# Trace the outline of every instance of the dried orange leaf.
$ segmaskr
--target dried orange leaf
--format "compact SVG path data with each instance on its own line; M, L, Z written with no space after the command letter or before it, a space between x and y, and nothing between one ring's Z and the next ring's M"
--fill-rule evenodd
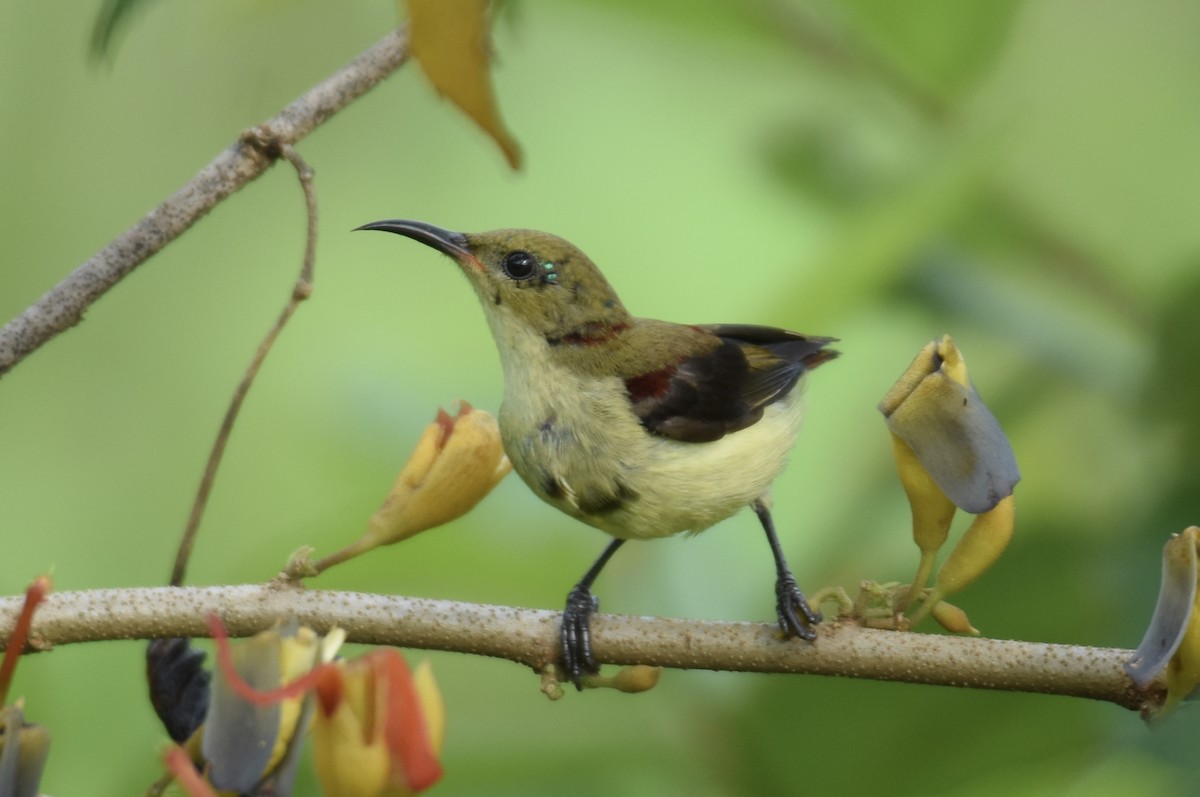
M454 103L482 128L501 148L511 168L520 169L521 155L519 145L502 122L492 87L490 71L490 43L491 17L489 0L407 0L409 15L410 50L437 91Z

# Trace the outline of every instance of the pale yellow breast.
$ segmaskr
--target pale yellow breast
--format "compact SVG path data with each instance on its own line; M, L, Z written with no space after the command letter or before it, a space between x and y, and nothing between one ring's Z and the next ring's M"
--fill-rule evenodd
M682 442L646 432L631 411L620 379L583 381L562 374L536 387L528 386L507 393L500 419L506 449L518 473L540 497L567 513L614 536L624 538L643 538L702 531L764 495L782 470L797 435L802 410L797 389L786 399L769 406L756 424L706 444ZM590 511L596 495L626 496L603 511Z
M648 433L630 409L623 380L616 377L594 378L557 364L545 353L546 341L519 324L508 323L506 308L490 306L488 316L500 350L505 376L505 395L499 418L504 448L521 478L545 501L588 524L619 538L647 538L704 530L766 494L784 466L797 434L802 413L799 385L786 398L767 407L758 423L708 443L687 443Z

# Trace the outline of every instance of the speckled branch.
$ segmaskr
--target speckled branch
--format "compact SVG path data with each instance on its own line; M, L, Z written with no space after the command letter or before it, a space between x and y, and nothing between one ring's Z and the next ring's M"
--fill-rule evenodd
M254 129L255 136L242 136L207 165L186 185L76 269L40 299L0 329L0 377L28 355L50 339L78 323L89 306L151 256L178 237L224 199L265 172L279 158L278 146L294 144L400 67L408 57L408 34L402 29L387 36L336 73L304 94L273 118ZM256 142L270 140L278 147L264 148Z
M1142 692L1132 684L1121 665L1133 654L1130 650L877 630L837 621L822 623L816 643L777 640L774 625L597 614L593 619L593 648L598 660L613 664L645 664L676 668L810 674L1073 696L1107 701L1129 709L1143 711L1162 702L1162 688L1154 685ZM51 593L35 615L32 638L40 647L101 640L207 635L206 615L216 611L234 636L247 636L270 626L279 618L294 617L320 631L335 625L347 630L349 641L476 654L508 659L541 671L556 659L559 612L408 597L312 590L280 581L265 585L118 589ZM19 613L22 598L0 598L0 639L6 639Z

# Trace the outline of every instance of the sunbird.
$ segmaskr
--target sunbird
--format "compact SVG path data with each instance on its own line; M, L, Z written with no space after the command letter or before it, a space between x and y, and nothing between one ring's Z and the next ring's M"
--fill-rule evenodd
M589 620L600 604L590 590L605 564L626 541L702 531L750 505L764 528L776 564L776 614L783 636L814 640L821 615L809 606L786 561L771 517L769 491L795 442L803 412L799 388L804 374L839 355L827 346L836 340L772 327L735 324L688 325L631 316L596 265L577 247L556 235L522 228L463 234L414 220L383 220L357 228L390 232L414 239L454 259L475 290L496 343L504 372L504 393L498 421L504 448L520 478L545 502L614 538L568 595L561 623L561 656L565 674L580 689L582 675L599 671L591 647Z

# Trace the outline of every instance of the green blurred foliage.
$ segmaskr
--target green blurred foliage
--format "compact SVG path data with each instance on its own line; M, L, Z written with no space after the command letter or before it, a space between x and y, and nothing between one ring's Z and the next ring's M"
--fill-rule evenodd
M1155 601L1161 543L1197 518L1200 208L1200 6L1185 0L1052 0L1037 3L520 0L497 28L497 88L505 115L529 158L523 174L509 174L491 144L406 68L300 145L316 172L322 216L316 290L268 360L234 433L188 577L195 584L266 580L303 543L330 552L358 536L434 409L461 397L495 411L501 376L483 321L460 276L432 251L347 230L380 217L414 217L465 230L524 225L564 234L599 262L634 312L685 321L769 323L842 338L844 357L812 378L808 427L775 496L783 541L805 587L908 578L917 561L877 402L924 342L949 331L966 355L976 386L1008 430L1022 468L1016 538L996 567L957 599L987 636L1135 647ZM522 667L467 656L433 654L450 710L445 779L437 794L887 793L922 795L1179 795L1195 793L1197 716L1185 709L1152 734L1124 710L1076 700L798 677L669 672L648 695L572 694L552 705ZM0 524L6 540L0 590L15 595L34 574L53 568L57 589L162 584L216 425L247 360L288 294L303 246L303 206L292 175L282 166L233 198L103 299L81 324L17 367L0 385ZM264 119L382 35L395 22L391 2L145 3L102 64L88 58L94 6L68 16L5 0L0 45L1 317L10 318L181 184L246 127ZM326 573L313 586L556 608L605 540L544 506L511 477L467 519ZM138 793L154 776L162 735L143 696L140 643L104 643L64 649L23 662L14 692L55 736L43 789L53 794ZM762 620L771 617L770 556L748 512L699 537L626 548L597 586L607 611Z

